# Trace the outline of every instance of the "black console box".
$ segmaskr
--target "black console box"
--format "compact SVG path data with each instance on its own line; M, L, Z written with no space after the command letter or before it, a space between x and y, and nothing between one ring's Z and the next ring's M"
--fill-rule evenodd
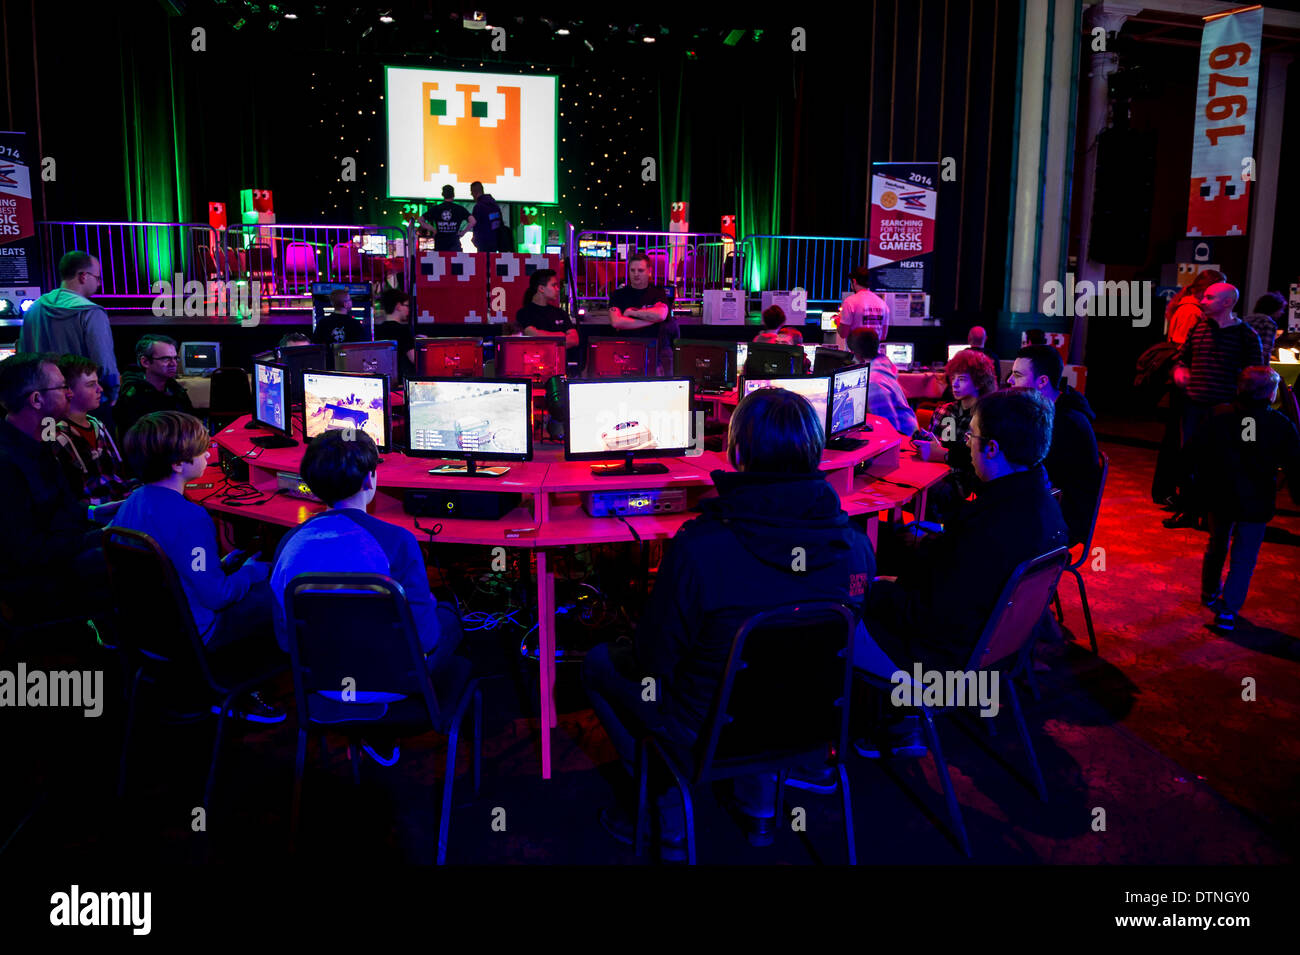
M443 517L480 520L498 520L520 505L522 498L521 493L509 493L482 491L432 489L412 489L405 490L403 503L405 512L420 517Z

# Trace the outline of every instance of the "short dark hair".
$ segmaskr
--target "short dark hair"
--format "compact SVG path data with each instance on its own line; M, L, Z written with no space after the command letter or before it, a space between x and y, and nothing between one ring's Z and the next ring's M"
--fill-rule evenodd
M870 271L866 267L860 266L852 270L849 277L853 281L864 288L868 287L870 279Z
M769 330L775 330L783 326L786 322L786 317L784 312L779 305L773 305L762 311L762 319L764 327Z
M96 362L84 356L69 354L65 354L59 357L57 364L65 379L66 383L71 386L77 378L98 374L99 368Z
M978 399L974 409L972 420L978 418L981 437L996 440L1005 458L1012 464L1025 467L1034 467L1046 457L1051 444L1054 414L1054 405L1035 388L1017 387L994 391Z
M1033 368L1035 378L1043 375L1047 376L1053 388L1059 388L1064 368L1064 364L1059 351L1054 347L1046 345L1030 345L1021 348L1015 357L1029 360Z
M303 344L310 344L311 340L309 336L301 332L290 332L283 335L277 346L279 348L290 347Z
M442 186L441 193L445 200L450 200L454 198L455 190L453 186L449 184Z
M988 356L971 348L959 350L945 365L945 373L949 383L958 375L967 375L975 386L977 395L985 395L997 389L997 372Z
M859 328L850 333L848 340L849 347L856 359L863 361L869 361L878 356L880 348L879 333L873 328Z
M793 392L776 388L762 388L750 393L741 401L730 419L727 444L728 459L737 470L767 473L812 473L817 471L825 445L824 425L808 399Z
M211 446L210 434L199 419L183 412L169 410L150 413L143 416L130 427L123 439L123 452L132 471L146 484L167 478L174 464L192 460Z
M76 278L77 274L83 271L87 271L93 257L87 253L79 251L69 251L62 256L58 265L58 271L61 282Z
M385 315L390 315L397 306L410 301L410 296L404 291L398 288L386 287L381 294L380 300L381 308Z
M46 353L19 352L0 362L0 403L8 413L17 413L28 395L43 387L45 382L42 365L47 364L57 364L58 356Z
M470 185L471 192L477 191L482 192L483 190L483 185L481 181L473 181Z
M1261 296L1257 301L1253 311L1258 314L1271 315L1287 306L1287 300L1278 292L1270 291Z
M550 279L557 275L556 270L550 269L538 269L533 272L529 278L529 284L525 299L525 304L531 302L532 296L536 294L539 289L550 281Z
M647 265L647 268L650 268L650 257L646 252L637 251L628 256L626 261L628 268L634 261L645 261Z
M350 307L351 303L351 296L347 289L337 288L330 291L330 303L333 308L338 309L346 305Z
M1026 340L1029 345L1047 345L1046 333L1041 329L1034 328L1026 331Z
M1237 382L1237 393L1241 396L1249 399L1271 401L1280 381L1280 377L1277 372L1267 365L1246 367L1239 372Z
M138 363L139 359L145 357L152 357L152 349L155 344L164 344L177 348L179 354L179 347L177 341L169 336L158 334L146 334L139 339L135 348L135 355Z
M313 493L329 506L360 492L365 478L376 470L379 462L379 453L372 437L362 429L328 430L310 442L301 461L301 475Z

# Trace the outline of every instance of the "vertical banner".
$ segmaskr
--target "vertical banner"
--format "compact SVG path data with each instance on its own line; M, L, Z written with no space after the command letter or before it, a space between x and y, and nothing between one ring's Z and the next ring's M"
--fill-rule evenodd
M937 200L936 181L937 163L872 163L871 201L868 231L868 267L871 272L871 289L880 292L929 292L932 279L934 237Z
M1254 8L1206 20L1201 46L1186 235L1192 236L1244 236L1247 227L1250 182L1256 178L1253 157L1254 127L1261 48L1263 9Z
M34 226L32 199L32 174L26 133L0 130L0 289L15 291L35 292L34 297L39 297L41 272Z

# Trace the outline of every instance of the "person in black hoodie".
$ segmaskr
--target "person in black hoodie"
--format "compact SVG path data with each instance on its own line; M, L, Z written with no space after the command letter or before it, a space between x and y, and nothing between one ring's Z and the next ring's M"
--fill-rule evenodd
M809 600L833 600L861 606L876 566L869 539L851 522L818 467L825 442L822 423L806 399L782 389L761 389L743 399L728 425L728 457L736 472L717 470L711 474L719 497L702 502L700 516L682 525L668 547L649 604L631 644L600 644L586 656L583 677L593 706L630 773L639 736L652 732L686 765L718 689L738 626L754 613ZM736 807L745 817L750 839L756 845L770 844L774 830L775 777L762 776L736 781ZM661 850L665 858L681 857L683 822L680 805L661 798ZM634 826L626 814L605 811L601 823L619 840L631 843ZM643 677L656 678L656 702L643 701ZM795 548L803 548L804 563L791 559Z
M1082 543L1090 528L1095 511L1101 476L1097 443L1093 425L1096 417L1085 397L1071 387L1059 388L1063 372L1063 363L1058 349L1046 345L1023 347L1017 355L1009 380L1016 387L1034 387L1054 405L1051 446L1044 462L1051 485L1061 490L1061 507L1069 532L1069 546Z
M1234 630L1236 615L1243 606L1268 521L1275 515L1277 469L1283 468L1292 500L1300 505L1300 436L1291 422L1268 406L1275 400L1280 378L1269 366L1251 366L1238 373L1238 397L1231 403L1216 406L1206 427L1195 436L1187 448L1210 531L1202 568L1202 601L1216 611L1215 627L1228 631ZM1232 548L1227 578L1220 587L1223 566Z

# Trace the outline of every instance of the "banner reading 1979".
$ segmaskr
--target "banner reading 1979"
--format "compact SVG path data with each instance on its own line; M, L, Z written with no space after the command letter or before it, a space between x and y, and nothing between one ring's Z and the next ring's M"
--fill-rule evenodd
M871 288L876 291L895 292L930 292L937 199L936 183L938 163L892 163L873 163L871 191L870 219L868 229L868 267L871 271Z

